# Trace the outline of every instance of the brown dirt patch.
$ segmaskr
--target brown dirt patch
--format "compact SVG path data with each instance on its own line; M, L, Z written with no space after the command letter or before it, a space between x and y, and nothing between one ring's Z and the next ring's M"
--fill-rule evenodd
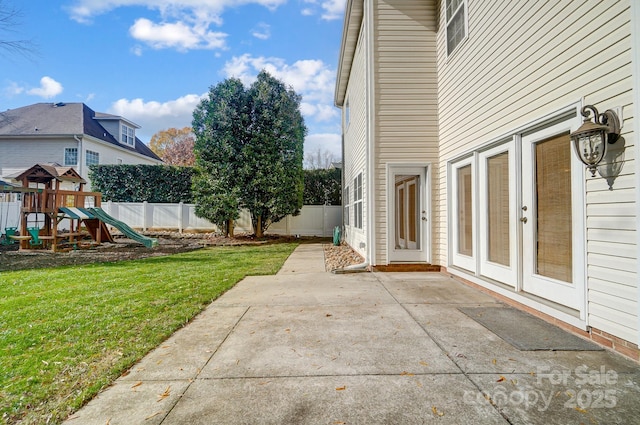
M158 246L153 249L149 249L129 239L114 234L115 243L106 243L87 249L55 253L48 250L27 250L19 251L17 244L9 245L0 245L0 271L9 271L44 268L68 265L76 265L105 262L112 262L170 255L183 252L188 252L208 246L224 246L257 245L295 241L303 243L326 242L326 238L297 238L285 236L271 235L258 239L251 235L241 234L232 239L209 233L146 232L142 232L147 236L158 238Z

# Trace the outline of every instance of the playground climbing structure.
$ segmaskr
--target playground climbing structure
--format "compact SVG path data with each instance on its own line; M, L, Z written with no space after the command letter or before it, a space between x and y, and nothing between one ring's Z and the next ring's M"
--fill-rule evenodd
M21 193L22 201L20 216L20 235L16 234L14 228L11 235L5 235L5 241L14 241L20 244L21 249L46 248L55 251L80 248L114 240L108 226L115 227L128 237L150 248L157 246L157 240L143 236L125 224L113 218L101 209L101 192L83 192L86 182L72 167L61 167L45 164L37 164L15 177L22 185L21 187L11 187L10 191ZM64 190L63 185L72 186L75 190Z

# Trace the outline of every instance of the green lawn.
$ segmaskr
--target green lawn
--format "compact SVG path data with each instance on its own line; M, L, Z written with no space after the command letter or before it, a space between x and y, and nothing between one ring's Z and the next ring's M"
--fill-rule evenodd
M270 274L276 273L297 244L274 244L255 247L225 247L205 249L171 256L132 261L0 273L0 423L59 423L148 352L189 321L207 305L247 275Z

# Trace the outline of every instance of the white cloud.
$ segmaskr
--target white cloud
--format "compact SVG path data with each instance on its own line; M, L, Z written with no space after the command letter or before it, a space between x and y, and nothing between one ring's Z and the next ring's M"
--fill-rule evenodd
M21 94L25 91L24 87L19 85L18 83L11 81L4 89L3 91L7 97L12 97Z
M75 0L68 10L72 18L78 22L89 23L95 17L121 7L136 6L159 11L164 19L171 18L181 20L188 14L194 19L203 22L221 24L221 13L227 8L251 4L261 5L273 10L288 0Z
M40 81L40 87L34 88L27 91L27 94L31 95L38 96L48 99L56 96L63 92L63 86L52 78L47 76L43 76Z
M322 18L326 20L332 20L344 18L343 17L346 4L346 0L328 0L322 2L322 7L324 11Z
M156 24L149 20L144 18L139 18L130 29L130 33L133 38L148 44L154 49L171 48L175 48L181 51L185 51L191 49L220 49L225 47L225 39L227 35L221 32L213 32L208 30L206 26L199 25L195 26L190 26L182 22Z
M304 60L296 61L291 65L287 64L285 60L280 58L254 57L248 53L238 57L234 57L224 65L223 72L227 77L235 77L240 79L247 85L253 82L261 70L265 70L275 77L292 86L297 93L302 95L305 102L315 101L328 103L332 102L335 83L335 70L331 69L321 60Z
M142 127L138 132L138 136L144 141L148 142L151 136L161 130L173 127L178 128L182 128L186 126L191 126L193 110L205 95L188 94L177 99L164 102L152 101L145 102L144 99L139 98L133 99L120 99L113 103L107 112L124 117L134 122Z
M339 161L342 155L341 146L341 135L332 133L319 133L315 134L310 134L305 138L304 145L304 157L306 158L307 154L317 152L319 149L321 152L328 151L333 155L335 159Z
M262 40L266 40L270 38L271 36L271 29L270 25L262 22L258 24L251 30L251 34L255 37Z
M302 15L307 16L315 15L317 13L321 13L322 19L327 20L343 19L346 4L346 0L304 0L304 3L312 5L301 10ZM318 5L322 9L322 13L318 9Z

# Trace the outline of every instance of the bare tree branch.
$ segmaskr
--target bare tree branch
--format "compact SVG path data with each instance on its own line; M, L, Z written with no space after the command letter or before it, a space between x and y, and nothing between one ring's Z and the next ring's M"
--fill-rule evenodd
M22 11L13 7L13 6L2 0L0 0L0 51L4 51L10 54L17 54L29 58L33 57L37 52L37 46L32 40L24 39L12 39L8 34L17 33L16 27L20 26L22 21L23 15Z

